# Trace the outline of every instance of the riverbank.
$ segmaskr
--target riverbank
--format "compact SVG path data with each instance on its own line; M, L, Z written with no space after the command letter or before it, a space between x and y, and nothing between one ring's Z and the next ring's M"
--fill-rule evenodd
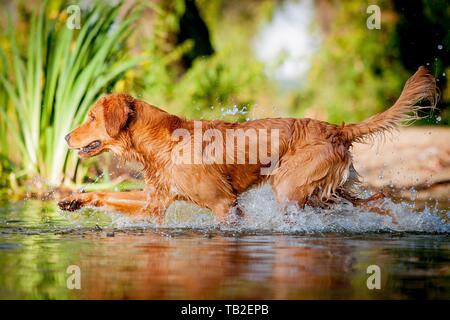
M352 152L354 156L354 165L361 176L365 187L376 190L382 189L390 195L402 198L409 198L414 197L419 200L436 199L440 201L449 202L450 188L450 128L440 127L413 127L404 128L387 135L385 139L377 138L373 143L365 144L355 144Z

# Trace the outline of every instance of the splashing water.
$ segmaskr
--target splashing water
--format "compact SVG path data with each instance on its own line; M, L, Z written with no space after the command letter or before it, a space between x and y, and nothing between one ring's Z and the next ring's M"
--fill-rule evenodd
M240 109L239 109L237 105L235 105L230 108L221 108L221 116L223 117L229 115L244 115L248 113L248 107L244 106Z
M335 206L331 209L320 209L308 207L301 209L293 205L287 209L287 215L281 215L270 187L264 186L258 189L251 190L243 196L243 206L248 215L244 225L249 228L273 230L283 232L349 232L353 233L368 232L397 231L450 233L450 225L439 213L437 209L431 209L427 208L421 213L411 210L409 204L403 203L397 204L388 199L384 202L383 207L391 211L397 217L398 223L393 223L391 217L377 214L352 205L348 203L342 203Z
M245 232L307 233L351 233L396 232L445 233L450 233L449 211L443 211L439 209L427 207L420 212L412 210L410 203L394 203L391 199L386 199L383 204L383 208L390 210L396 217L397 223L392 223L392 218L367 211L360 207L355 207L349 203L341 203L329 209L323 209L307 207L303 209L293 206L288 207L286 213L282 214L269 185L263 186L251 189L240 196L239 203L245 213L244 218L231 217L231 224L219 225L209 211L183 202L177 202L167 210L164 224L157 228L164 228L216 229L227 232ZM139 227L158 227L152 219L135 219L116 213L110 213L111 225L116 228Z
M384 217L343 203L330 210L289 207L286 214L281 214L270 187L265 185L242 194L239 202L245 211L245 216L234 224L220 226L209 211L183 202L174 203L168 210L164 224L158 227L152 219L138 219L99 208L68 212L56 211L55 201L32 200L0 203L0 275L0 298L107 299L127 298L220 299L285 299L329 299L444 298L448 298L449 284L446 275L450 259L450 230L448 212L435 208L414 212L410 202L397 204L387 199L382 207L391 209L399 223L393 224L390 217ZM366 289L367 266L373 263L388 271L389 279L378 293ZM66 290L66 267L75 263L83 270L82 291ZM43 269L47 276L41 281Z

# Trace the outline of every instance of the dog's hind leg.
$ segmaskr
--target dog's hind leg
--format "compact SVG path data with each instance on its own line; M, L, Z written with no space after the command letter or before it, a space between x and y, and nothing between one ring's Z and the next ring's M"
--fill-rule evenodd
M283 158L279 166L275 171L272 180L272 185L277 201L281 204L295 203L302 207L308 204L320 206L334 197L334 193L339 185L344 179L348 167L347 154L345 149L339 146L334 146L328 143L323 143L319 144L313 144L300 148L294 153L288 155Z
M376 201L383 200L386 196L385 194L381 192L377 193L366 199L361 199L354 196L342 189L339 189L337 193L341 197L351 202L354 206L358 206L380 215L391 216L393 224L397 224L397 219L393 213L390 210L381 208L375 205Z

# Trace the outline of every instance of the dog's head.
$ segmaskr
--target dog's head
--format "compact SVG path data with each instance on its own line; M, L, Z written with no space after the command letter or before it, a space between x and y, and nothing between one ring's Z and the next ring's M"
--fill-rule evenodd
M108 150L113 150L120 146L119 136L126 128L134 113L134 107L135 99L127 94L111 94L99 99L89 111L87 121L77 128L65 136L66 141L71 149L79 149L78 153L81 158L86 158L94 156Z

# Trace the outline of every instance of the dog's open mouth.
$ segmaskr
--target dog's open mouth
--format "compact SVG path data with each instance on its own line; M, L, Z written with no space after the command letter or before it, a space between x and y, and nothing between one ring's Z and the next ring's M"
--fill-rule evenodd
M101 141L97 140L96 140L81 148L78 153L80 154L78 155L87 155L92 153L99 149L101 146Z

